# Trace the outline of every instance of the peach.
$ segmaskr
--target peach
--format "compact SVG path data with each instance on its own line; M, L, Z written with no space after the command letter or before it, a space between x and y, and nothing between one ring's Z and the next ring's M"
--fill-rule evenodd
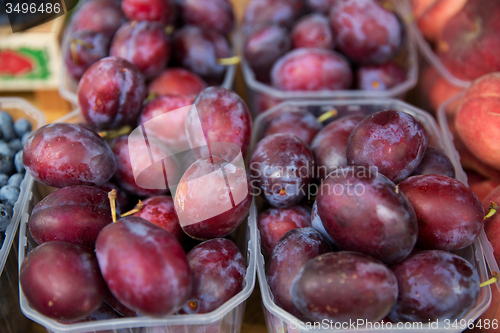
M500 71L500 33L500 1L491 1L469 0L463 8L445 24L440 38L438 42L438 54L445 66L457 77L466 80L474 80L485 74L497 71Z
M500 72L486 75L475 81L467 91L455 118L455 124L456 130L466 147L481 161L493 168L500 169L500 134Z
M439 0L411 0L412 11L413 15L417 20L419 18L433 5Z
M439 1L434 1L425 9L417 19L417 23L421 31L425 38L432 42L434 42L438 40L445 25L452 17L460 11L467 1L468 0L437 0Z
M489 179L485 178L473 171L466 171L467 176L468 180L468 184L472 191L476 194L480 201L483 201L496 187L500 186L500 179ZM485 211L486 209L489 207L485 207Z

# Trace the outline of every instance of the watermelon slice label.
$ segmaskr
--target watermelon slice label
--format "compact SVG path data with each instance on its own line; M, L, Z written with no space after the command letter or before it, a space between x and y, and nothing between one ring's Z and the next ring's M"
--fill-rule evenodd
M17 49L0 49L0 80L14 80L22 78L23 79L43 80L49 78L50 74L48 56L46 49L34 49L22 47Z

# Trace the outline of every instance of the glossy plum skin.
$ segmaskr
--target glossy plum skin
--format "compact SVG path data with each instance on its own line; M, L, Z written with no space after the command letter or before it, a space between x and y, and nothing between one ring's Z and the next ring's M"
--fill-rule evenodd
M292 206L294 207L282 208L270 208L260 213L258 217L257 224L261 238L262 249L265 255L271 255L276 246L284 234L290 230L300 228L311 227L311 214L309 209L303 206Z
M107 291L106 285L99 271L99 267L93 251L78 245L64 242L54 241L40 245L27 255L21 266L19 278L20 284L24 294L30 305L39 312L47 317L61 321L75 321L85 318L99 308Z
M44 184L59 188L74 185L100 186L109 180L116 170L116 166L113 154L107 143L97 134L81 126L62 123L54 123L38 129L32 133L25 143L23 153L23 162L26 169L35 179Z
M481 203L475 194L464 184L452 178L439 175L420 175L410 177L399 184L399 188L408 198L415 210L419 225L417 247L430 250L457 250L471 245L480 232L484 223L484 212Z
M135 216L140 217L158 226L167 231L171 234L182 244L185 235L180 226L175 210L173 198L169 196L164 195L160 196L156 196L150 197L143 201L144 207L138 212L132 215Z
M381 262L361 253L349 252L331 252L319 256L306 263L294 280L290 290L293 303L304 315L313 320L320 321L326 318L335 322L348 322L352 320L362 319L373 322L383 319L395 304L398 296L398 285L394 273Z
M425 153L424 157L421 162L414 171L412 175L419 175L436 174L452 178L455 178L455 169L450 159L440 150L434 147L428 146Z
M309 91L338 90L347 89L351 86L352 76L352 72L349 64L345 58L340 54L330 50L307 48L302 48L291 51L277 61L274 65L271 72L271 82L274 87L286 91Z
M168 188L157 188L158 182L165 182L163 175L163 168L161 163L156 163L149 168L145 172L141 173L142 179L149 186L147 188L137 185L132 168L131 159L133 158L137 166L140 166L145 168L151 165L150 155L143 152L144 146L139 146L137 140L133 140L131 146L127 136L121 136L114 139L109 142L117 164L117 170L113 177L114 181L121 187L130 193L140 196L144 196L159 195L168 193ZM178 161L173 158L164 158L166 172L169 184L175 184L180 177ZM167 148L152 137L148 137L150 148L154 156L169 156L170 152ZM132 150L133 156L129 155ZM158 178L160 174L162 178Z
M188 298L191 291L191 281L189 265L182 247L176 239L171 234L141 218L133 216L129 216L109 225L101 231L96 242L96 254L103 277L110 290L117 299L126 306L144 315L154 317L163 317L178 311Z
M292 111L288 112L284 112L271 119L266 127L265 136L281 133L294 135L303 141L309 146L322 127L321 123L314 117L314 115L307 111Z
M243 222L249 211L251 202L251 190L248 178L244 169L236 165L228 163L220 157L214 156L210 158L200 158L185 172L177 188L174 204L182 228L186 234L195 239L204 240L226 236L232 232Z
M314 155L318 172L315 174L319 179L323 179L336 168L342 166L347 166L346 149L350 134L356 125L364 119L364 117L359 115L352 115L343 117L336 120L324 127L314 138L311 144L311 149Z
M235 18L231 2L227 0L183 0L181 3L181 13L184 20L187 24L197 25L198 26L205 30L210 30L215 31L223 35L229 34L235 28Z
M253 29L246 35L244 46L244 58L255 73L257 79L264 82L268 82L270 79L269 74L274 63L291 49L291 43L288 31L284 28L276 24L264 24Z
M246 263L238 248L232 241L222 238L216 238L199 244L186 254L192 274L193 286L191 294L187 303L182 310L187 313L207 313L215 310L243 289L246 272Z
M91 0L83 4L75 14L71 21L70 30L72 33L81 30L89 30L107 35L111 38L119 28L125 21L125 18L120 8L120 3L115 0Z
M196 96L204 89L208 86L198 75L183 68L169 68L163 72L148 85L148 93L156 96L167 95L191 95Z
M376 172L376 170L362 167L341 167L329 175L321 185L317 199L318 211L324 227L330 236L342 250L361 252L371 256L388 264L397 263L407 257L413 249L417 240L418 226L414 210L409 200L402 193L397 191L395 185L386 177Z
M428 141L426 131L422 124L409 114L401 111L388 110L379 112L367 117L362 121L352 130L348 143L346 153L348 165L356 165L368 167L378 167L378 172L389 178L393 182L397 183L409 176L421 162L424 156Z
M124 59L135 65L147 80L159 75L168 62L170 57L170 38L165 32L165 26L159 22L139 21L141 22L133 21L124 24L116 33L113 39L110 50L110 55L116 57Z
M245 9L244 20L244 24L248 27L254 27L262 23L271 23L290 28L298 17L301 15L305 8L301 0L251 0Z
M152 135L161 142L167 145L172 151L181 152L189 149L189 144L185 129L186 127L186 119L189 112L189 108L179 110L180 108L187 107L195 103L195 97L187 95L168 95L155 98L144 107L139 119L139 123L145 125L147 136ZM159 117L166 114L169 116Z
M358 69L356 73L356 80L358 89L369 91L382 91L387 90L403 82L407 79L407 75L404 69L392 62L389 62L381 65L377 65L363 66Z
M279 306L298 318L305 319L303 315L295 306L292 301L290 290L292 283L302 267L310 260L322 254L333 251L327 239L317 231L311 228L291 229L284 234L272 253L266 271L266 278L275 302Z
M109 52L109 48L111 40L109 37L103 34L88 30L81 30L72 34L63 51L63 59L68 73L73 79L78 81L89 67L97 61L107 56Z
M128 124L133 124L139 115L146 92L144 78L136 67L129 62L123 59L114 57L106 57L93 64L85 73L79 82L77 94L82 115L87 122L92 126L100 128L114 128Z
M152 21L159 22L166 25L174 23L176 11L174 0L122 0L121 7L123 12L130 21Z
M296 23L291 32L291 40L293 48L310 48L333 49L335 45L335 39L332 32L328 18L320 14L313 13L302 18Z
M252 180L252 188L258 188L257 193L261 193L270 204L274 207L281 208L290 207L299 203L305 196L308 191L308 187L313 178L314 162L314 158L308 147L299 139L293 135L285 134L275 134L264 138L258 143L253 152L250 159L250 173Z
M392 267L397 279L399 292L397 303L389 315L390 319L396 322L403 321L410 321L425 322L448 319L452 320L462 318L464 314L473 307L480 289L480 280L476 269L466 260L454 254L443 251L423 251L413 255L402 262Z
M97 188L86 186L70 186L55 191L46 197L36 205L33 209L28 222L30 233L34 240L39 244L52 241L62 241L81 245L91 249L95 248L95 241L100 230L112 221L110 204L107 193Z
M330 19L333 32L336 37L337 48L347 57L353 62L365 64L381 64L391 59L398 51L403 39L401 25L398 19L394 13L387 10L375 0L365 0L361 1L351 0L340 0L335 3L330 12Z
M333 250L339 250L339 248L338 247L325 229L320 217L319 217L317 205L317 200L316 200L313 205L311 212L311 227L318 231L329 240L332 245Z
M105 298L105 303L111 307L115 311L119 314L124 317L135 317L139 316L136 312L130 309L124 305L118 300L114 297L112 293L108 292Z
M221 84L225 70L225 66L219 64L217 59L230 57L230 48L228 43L224 36L212 30L205 30L196 26L187 25L174 33L174 53L176 61L183 67L195 73L211 84Z
M195 101L196 108L191 108L186 121L186 131L191 148L206 146L215 143L232 143L240 147L242 155L245 156L249 146L252 128L252 123L249 109L245 103L237 94L230 90L220 87L208 87L199 94ZM229 157L230 153L226 152L217 152L230 163L234 158L233 156ZM217 154L215 144L211 149L212 154ZM204 132L199 130L200 121ZM201 156L207 156L204 152Z

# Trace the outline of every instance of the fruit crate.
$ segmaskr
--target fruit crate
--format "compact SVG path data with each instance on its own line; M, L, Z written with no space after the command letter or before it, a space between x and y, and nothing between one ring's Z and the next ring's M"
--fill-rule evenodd
M17 259L17 246L12 247L18 228L21 217L21 212L25 202L27 194L31 191L31 183L29 180L29 176L25 176L21 184L19 198L14 206L12 219L5 232L5 238L0 250L0 327L10 333L25 331L26 327L26 321L19 308L19 301L18 288L16 282L18 278ZM25 100L18 98L0 98L0 110L5 110L9 112L15 120L22 117L26 118L31 122L33 130L34 129L44 125L46 121L44 115Z
M406 80L385 91L342 90L328 91L283 91L273 87L269 84L263 83L257 80L254 72L248 64L243 56L241 56L242 60L241 65L244 78L247 88L248 101L252 111L257 115L259 108L259 98L267 97L276 102L287 100L320 100L343 99L374 98L401 98L411 89L417 84L418 74L418 52L405 20L407 19L406 11L399 1L391 0L391 6L394 6L395 11L405 24L405 29L406 34L405 43L396 56L395 61L401 65L406 71L407 76ZM236 46L240 55L243 55L243 46L244 34L241 29L238 33L237 43Z
M466 182L455 148L447 136L442 133L433 117L428 113L399 100L393 99L360 99L356 100L339 100L310 102L306 101L287 101L276 106L255 118L251 144L252 150L263 135L267 122L276 114L283 111L308 111L316 115L333 110L337 117L353 114L362 114L366 115L385 110L397 110L409 113L422 123L426 129L430 144L443 150L451 160L455 168L458 180ZM270 333L289 332L299 333L306 332L342 332L346 330L315 328L296 325L302 321L275 304L274 298L267 283L265 271L266 263L263 253L259 252L257 258L257 274L261 292L263 307L267 328ZM484 239L481 235L471 246L461 250L452 252L469 261L477 269L481 282L489 279L483 251ZM480 291L476 304L462 319L474 321L489 308L492 297L491 288L483 287ZM460 332L464 329L446 329L440 320L438 328L425 323L419 327L412 327L409 329L399 328L394 323L392 328L385 331L396 332ZM380 332L381 328L374 328L363 328L347 331L362 332ZM260 236L258 245L260 249Z
M146 317L133 317L67 324L61 323L44 316L30 307L19 285L21 309L25 316L43 326L50 332L61 332L76 333L89 332L138 333L205 332L240 333L246 301L250 296L255 286L257 243L257 235L255 210L251 209L249 215L239 228L229 236L238 246L247 263L247 271L243 290L217 309L209 313L203 314L174 315L161 319ZM31 191L27 195L22 209L19 236L19 268L27 255L36 245L29 233L27 225L30 214L35 205L44 197L55 189L41 184L28 175L29 182L34 184ZM77 123L81 121L80 110L76 110L55 122Z

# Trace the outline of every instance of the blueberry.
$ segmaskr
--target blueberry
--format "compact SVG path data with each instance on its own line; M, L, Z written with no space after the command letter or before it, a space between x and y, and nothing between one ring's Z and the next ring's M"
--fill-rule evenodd
M24 174L20 173L15 173L17 174L13 174L9 179L7 183L7 185L13 186L17 188L20 188L21 183L24 177Z
M13 212L13 210L11 206L7 204L0 204L0 231L5 231L10 223L12 218Z
M0 187L2 187L6 185L8 181L9 177L7 174L2 174L4 173L0 174Z
M25 118L19 118L14 124L14 131L18 138L20 138L26 133L31 131L32 127L30 122Z
M12 118L10 114L4 111L0 111L0 131L2 132L2 136L5 141L9 141L15 138L16 136L14 129L14 123Z
M13 186L7 185L0 188L0 199L3 203L7 203L12 205L13 207L14 205L18 199L20 191L19 189Z
M9 142L9 146L16 152L23 149L23 145L21 141L21 139L17 138L15 139L14 139Z
M23 162L23 151L21 150L17 152L14 158L14 160L15 170L19 173L23 173L25 172L25 168Z
M22 141L23 146L25 145L26 141L31 134L33 132L29 132L25 133L22 137L21 141Z
M14 163L14 159L10 156L6 155L0 153L0 173L7 174L12 174L14 171L15 167Z
M14 157L17 151L18 150L13 150L10 146L10 145L4 142L0 142L0 154L12 157Z

